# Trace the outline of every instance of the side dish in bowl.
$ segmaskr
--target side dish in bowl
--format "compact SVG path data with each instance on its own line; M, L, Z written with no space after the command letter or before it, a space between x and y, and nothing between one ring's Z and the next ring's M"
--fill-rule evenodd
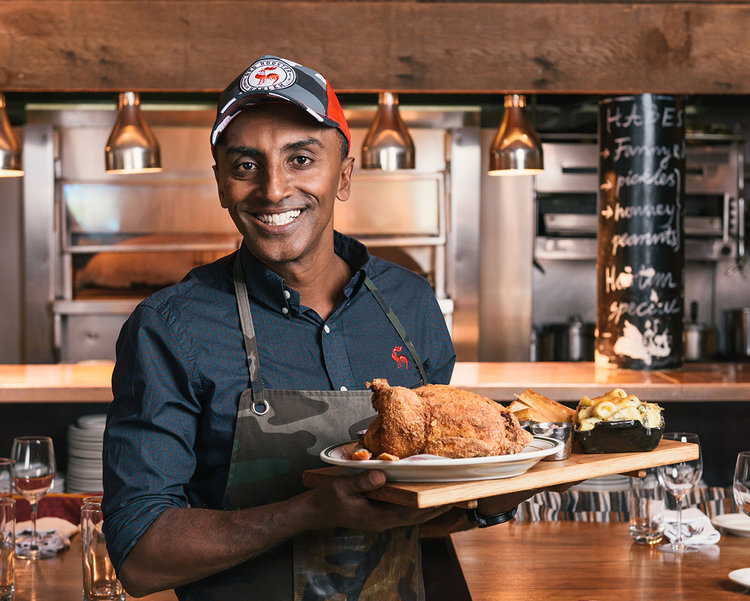
M640 452L653 450L658 444L664 431L663 409L656 403L643 402L634 395L627 394L623 389L617 388L599 397L591 398L584 396L577 406L575 420L574 437L584 453Z

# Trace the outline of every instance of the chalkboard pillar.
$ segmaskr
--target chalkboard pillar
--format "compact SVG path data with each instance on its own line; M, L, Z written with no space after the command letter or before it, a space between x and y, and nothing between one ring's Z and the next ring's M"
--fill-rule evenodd
M599 104L599 167L596 360L598 365L643 370L679 368L683 362L684 273L684 191L685 145L684 109L681 97L643 94L639 95L603 98Z

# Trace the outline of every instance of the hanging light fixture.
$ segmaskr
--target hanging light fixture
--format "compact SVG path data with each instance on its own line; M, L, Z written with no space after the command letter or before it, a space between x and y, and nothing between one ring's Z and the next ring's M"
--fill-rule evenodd
M24 174L21 164L21 157L20 148L14 136L5 108L6 105L4 93L0 93L0 177L18 177Z
M379 169L385 171L392 171L398 169L413 169L415 164L414 144L406 126L400 115L398 105L398 94L390 92L380 92L377 112L363 143L361 156L363 169Z
M105 150L105 168L108 173L133 173L156 172L162 171L159 145L151 130L141 114L139 96L136 92L127 91L119 94L119 112L117 120L109 137Z
M526 103L524 95L518 94L506 94L504 100L504 111L503 118L490 148L489 169L489 175L525 175L538 173L543 170L543 154L541 142L526 115Z

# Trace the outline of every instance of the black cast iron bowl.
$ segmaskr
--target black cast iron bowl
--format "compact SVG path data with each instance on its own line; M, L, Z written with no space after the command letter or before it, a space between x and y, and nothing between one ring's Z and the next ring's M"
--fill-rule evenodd
M650 428L645 426L638 420L607 422L603 421L596 423L592 429L583 431L574 428L573 434L583 453L591 453L645 452L656 449L664 431L664 422L662 418L661 426L657 428Z

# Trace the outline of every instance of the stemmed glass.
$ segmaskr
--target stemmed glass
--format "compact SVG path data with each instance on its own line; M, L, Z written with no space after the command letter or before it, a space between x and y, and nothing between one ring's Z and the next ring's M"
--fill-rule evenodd
M746 514L750 516L750 451L743 451L738 454L733 482L733 487L734 499L738 509Z
M657 468L658 477L663 486L672 494L677 503L677 539L659 547L660 550L677 553L682 553L698 551L697 547L687 545L683 542L682 521L682 507L684 498L697 483L702 475L702 457L700 453L699 438L697 434L681 432L664 433L663 438L698 445L699 455L697 459L675 463Z
M21 537L20 542L28 541L28 544L22 544L17 552L18 557L32 559L44 556L40 552L37 534L37 506L39 501L52 487L56 469L53 442L51 438L38 436L15 437L12 446L11 457L13 461L13 483L16 491L30 503L30 510L32 526L32 532L30 537Z

